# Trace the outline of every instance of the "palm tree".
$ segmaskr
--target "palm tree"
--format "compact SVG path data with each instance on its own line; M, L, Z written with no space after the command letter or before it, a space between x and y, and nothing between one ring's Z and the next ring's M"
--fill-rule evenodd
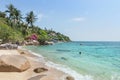
M10 23L12 27L16 27L17 26L18 27L22 17L20 10L19 10L16 8L11 4L10 3L7 7L8 10L5 11L8 13L9 24Z
M7 9L6 12L9 13L9 19L12 19L14 15L14 13L15 7L11 4L10 3L7 7L8 11Z
M27 14L26 21L29 26L30 23L31 27L33 27L33 23L36 21L36 17L33 12L34 11L31 11Z
M18 25L19 25L20 21L22 21L22 16L20 10L17 10L15 7L14 12L14 23Z
M12 23L14 16L14 12L15 8L12 4L8 4L10 5L7 5L7 9L8 10L4 11L8 13L8 24L12 25L10 26L13 27L13 23Z

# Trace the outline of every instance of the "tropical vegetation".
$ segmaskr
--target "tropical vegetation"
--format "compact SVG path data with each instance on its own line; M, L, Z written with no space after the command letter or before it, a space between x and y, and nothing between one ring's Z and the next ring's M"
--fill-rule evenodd
M37 20L36 16L33 11L28 12L26 15L26 17L23 17L21 11L18 9L13 6L15 5L10 4L6 6L7 10L3 11L0 11L0 39L2 39L3 43L6 42L13 42L20 41L18 42L26 40L26 38L33 34L36 34L38 38L38 41L42 44L44 44L45 41L70 41L69 37L62 34L58 32L56 32L51 29L42 29L39 27L34 25L35 21Z

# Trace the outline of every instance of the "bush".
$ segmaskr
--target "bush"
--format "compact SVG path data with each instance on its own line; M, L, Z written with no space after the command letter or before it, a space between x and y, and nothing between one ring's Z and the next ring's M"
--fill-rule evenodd
M12 42L19 41L23 40L22 34L18 31L14 30L9 26L1 22L0 23L0 39L2 39L4 43L5 42L10 42L8 41Z
M44 44L45 42L45 41L49 40L49 38L47 32L45 30L41 30L39 31L40 33L38 37L38 42L39 40L40 44Z

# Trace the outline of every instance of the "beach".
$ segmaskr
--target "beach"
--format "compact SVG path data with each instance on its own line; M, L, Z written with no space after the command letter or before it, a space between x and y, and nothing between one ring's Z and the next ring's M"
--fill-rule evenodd
M30 68L25 71L21 72L0 72L0 80L69 80L64 78L67 76L69 76L63 72L51 67L47 66L45 63L45 61L43 57L39 57L33 54L26 50L19 49L17 50L0 50L0 56L3 55L10 55L8 56L13 55L20 55L24 56L28 60L30 64ZM43 68L47 70L39 73L35 73L34 70L35 69L38 68Z
M119 12L120 4L119 6L120 0L62 0L38 0L34 1L32 0L26 1L28 0L0 0L0 40L0 80L120 80L120 21L119 23L120 16L120 10Z
M31 46L18 47L18 49L0 50L0 80L120 80L120 75L119 60L120 53L119 55L120 47L120 42L69 42L67 43L60 43L53 45L35 46L31 45ZM9 65L5 67L11 67L12 64L13 66L11 69L7 68L6 69L2 66L1 68L1 64L2 64L5 63L4 65L9 64ZM81 54L78 53L81 52ZM3 71L2 69L3 67Z

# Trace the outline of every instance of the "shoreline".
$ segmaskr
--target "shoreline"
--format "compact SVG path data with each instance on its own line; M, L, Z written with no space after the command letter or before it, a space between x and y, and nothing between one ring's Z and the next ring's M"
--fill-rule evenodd
M62 74L63 76L61 77L61 79L60 79L60 76L58 80L67 80L67 79L65 79L65 77L70 76L70 77L73 77L74 79L70 79L70 80L79 80L79 79L77 79L77 77L76 76L72 76L72 74L70 74L72 70L70 68L68 68L63 65L60 65L60 64L54 63L54 62L50 61L48 59L46 60L44 56L42 56L41 54L38 54L32 51L24 48L22 47L19 48L19 50L21 50L27 52L29 55L31 55L37 58L33 60L43 63L46 66L50 68L52 68L58 71L58 72L60 71L60 72L62 72ZM73 71L73 73L77 73ZM66 68L67 68L67 69ZM70 72L69 71L70 71ZM69 79L68 80L69 80Z
M0 53L1 53L0 55L20 55L26 58L27 58L27 59L30 63L30 68L27 70L23 72L0 72L0 80L30 80L28 79L35 76L39 76L44 75L46 76L42 76L44 77L39 80L94 80L92 78L92 76L88 75L82 75L78 73L70 68L64 65L55 63L49 60L40 54L36 53L31 50L27 49L22 46L19 46L18 49L10 50L1 50L0 48ZM44 68L46 70L48 71L42 71L44 72L36 73L34 70L37 68ZM40 79L36 79L38 80Z
M55 69L61 72L63 72L64 76L64 77L65 78L65 76L70 76L74 78L74 80L93 80L92 76L88 75L82 75L78 73L70 68L64 65L55 63L47 59L46 61L45 57L40 54L38 54L28 49L26 49L22 47L20 48L23 50L28 51L28 53L29 53L37 57L38 57L37 61L40 61L41 62L39 58L43 58L42 59L43 61L42 62L48 67L54 68ZM63 79L64 80L65 80L67 79ZM59 80L59 79L58 78L58 80Z
M42 56L39 56L34 53L34 54L28 50L21 48L16 49L18 50L0 50L1 55L5 55L4 54L9 56L14 55L20 55L26 58L27 58L27 59L30 63L31 67L27 70L22 72L0 72L0 80L70 80L65 78L69 76L71 77L71 76L63 72L52 67L46 65L45 61ZM46 70L48 71L42 71L44 72L36 73L34 70L37 68L42 68ZM40 76L44 76L42 77L40 79ZM74 80L73 78L72 80ZM34 78L36 79L33 79Z
M26 53L27 54L23 54L23 55L30 56L32 56L28 58L30 58L35 62L38 62L38 64L43 66L44 67L48 69L48 77L47 77L43 79L39 79L42 80L68 80L64 78L68 77L66 76L70 76L70 77L72 76L68 74L60 70L59 70L56 68L48 65L47 62L44 57L40 54L38 54L30 50L26 49L22 47L18 48L19 51L22 51ZM33 58L31 58L31 57L32 57Z

